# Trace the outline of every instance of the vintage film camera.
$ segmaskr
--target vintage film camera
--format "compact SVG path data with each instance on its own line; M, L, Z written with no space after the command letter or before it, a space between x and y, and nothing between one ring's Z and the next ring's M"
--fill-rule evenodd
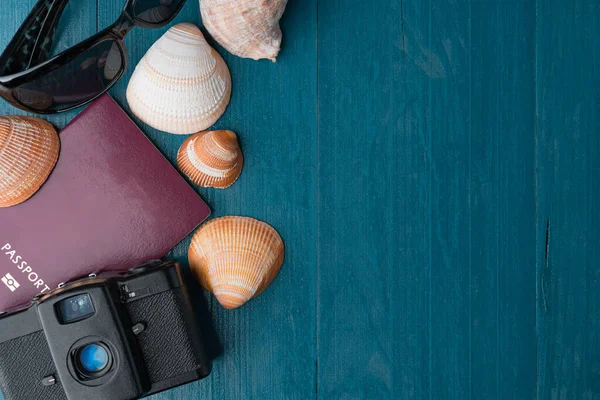
M34 298L31 303L0 315L0 386L6 400L30 400L34 399L57 400L123 400L136 399L205 377L210 373L210 364L205 354L203 341L179 265L172 261L153 261L124 272L108 272L72 281L47 294Z

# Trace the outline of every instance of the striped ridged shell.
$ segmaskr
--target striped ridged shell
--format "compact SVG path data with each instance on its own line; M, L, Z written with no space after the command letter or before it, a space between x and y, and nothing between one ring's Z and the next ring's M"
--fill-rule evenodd
M195 275L203 287L213 293L222 306L228 309L237 308L266 289L279 272L284 258L284 244L276 230L266 223L247 217L228 216L212 220L200 227L193 237L188 255L190 266Z
M128 103L133 113L144 122L157 129L174 134L191 134L207 129L217 121L224 112L229 102L231 93L231 78L229 70L221 56L207 43L198 27L192 24L182 23L170 28L148 51L137 66L128 85L126 94Z
M0 117L0 207L7 207L19 204L30 198L42 185L46 181L58 159L60 145L58 135L51 124L38 118L18 116Z
M186 139L179 150L177 158L178 167L191 181L197 185L205 187L225 188L231 186L237 179L241 172L243 165L243 156L234 132L227 130L201 132Z
M245 58L275 60L279 52L282 38L282 34L279 23L287 4L287 0L200 0L200 7L203 24L216 41L233 54Z

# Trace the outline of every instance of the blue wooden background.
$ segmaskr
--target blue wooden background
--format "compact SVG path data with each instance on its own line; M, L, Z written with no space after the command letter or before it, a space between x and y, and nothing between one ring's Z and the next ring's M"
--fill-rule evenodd
M236 58L217 46L232 71L234 89L230 107L215 127L235 130L240 135L247 162L240 180L228 190L197 189L218 216L232 214L252 216L268 222L279 230L287 244L286 262L278 278L265 293L239 310L227 311L206 295L223 351L208 379L155 396L153 400L226 399L600 399L600 116L600 2L596 0L290 0L282 22L285 43L277 64ZM111 23L120 13L124 0L71 0L58 47L70 46ZM126 76L110 93L126 108L125 89L134 65L164 30L137 29L127 37L131 63ZM2 1L0 44L4 47L35 1ZM157 146L173 162L184 137L159 132L139 124ZM190 0L176 20L201 24L197 0ZM172 252L185 262L189 238ZM76 113L49 118L60 128ZM6 104L0 105L2 114L19 113Z

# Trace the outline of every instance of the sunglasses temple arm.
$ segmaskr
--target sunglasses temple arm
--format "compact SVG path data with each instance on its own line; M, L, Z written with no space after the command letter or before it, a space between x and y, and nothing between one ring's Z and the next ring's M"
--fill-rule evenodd
M10 42L5 51L0 56L0 76L5 76L24 71L50 58L53 39L57 26L68 0L39 0L35 6Z

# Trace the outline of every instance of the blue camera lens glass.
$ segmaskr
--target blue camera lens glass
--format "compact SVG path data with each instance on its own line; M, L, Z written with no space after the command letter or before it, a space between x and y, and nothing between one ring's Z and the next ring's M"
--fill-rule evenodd
M84 347L79 353L79 361L81 366L88 372L92 373L96 373L101 371L106 368L109 362L109 356L108 352L105 347L98 344L89 344Z

